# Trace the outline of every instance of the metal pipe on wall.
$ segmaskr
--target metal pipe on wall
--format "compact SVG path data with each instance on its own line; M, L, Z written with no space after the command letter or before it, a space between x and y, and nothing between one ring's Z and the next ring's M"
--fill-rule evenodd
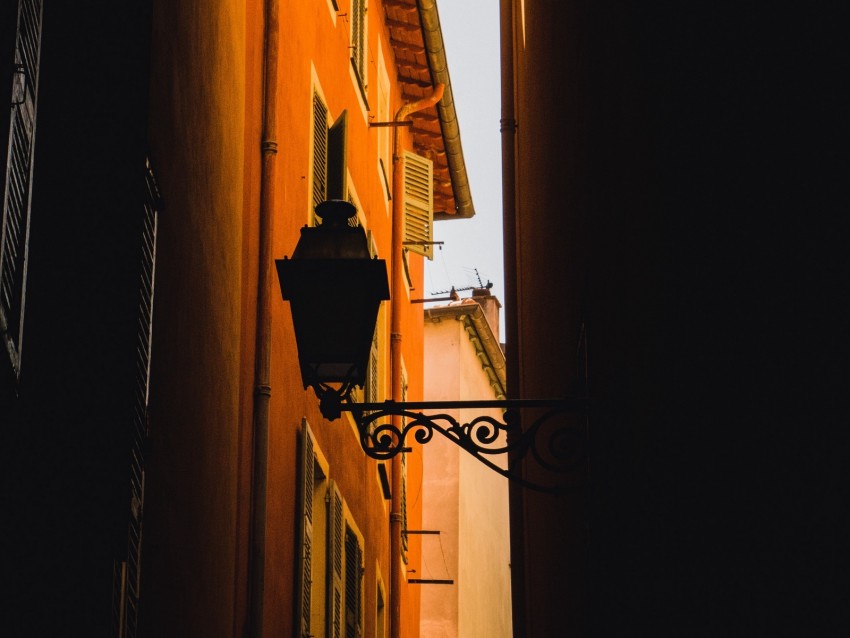
M401 326L402 300L404 296L403 235L404 221L403 198L403 175L399 145L401 126L395 126L393 138L392 239L391 248L391 339L390 344L392 397L393 401L402 401L401 350L402 339ZM400 455L392 459L392 503L390 517L390 608L391 638L399 638L401 618L400 596L401 592L401 528L402 518L401 505L402 471ZM401 122L412 113L434 106L443 96L446 84L438 83L431 94L419 100L403 105L396 114L395 121ZM401 416L393 416L393 425L398 428L401 424Z
M248 624L250 638L261 638L263 634L263 612L265 573L266 512L268 462L269 406L271 392L270 381L271 327L272 226L275 197L277 144L276 138L278 51L279 22L278 17L278 0L265 0L264 80L263 85L263 127L261 147L262 154L259 223L259 256L253 422L253 468L251 498L251 527L249 551L249 593Z
M500 0L501 119L500 123L502 158L503 257L505 282L505 329L507 397L514 400L520 397L519 352L518 300L517 295L518 280L517 267L516 145L517 125L515 109L515 79L514 75L515 55L514 47L515 37L514 0ZM509 513L511 557L511 586L513 629L515 636L525 635L525 575L523 520L524 498L523 488L511 482L509 486Z

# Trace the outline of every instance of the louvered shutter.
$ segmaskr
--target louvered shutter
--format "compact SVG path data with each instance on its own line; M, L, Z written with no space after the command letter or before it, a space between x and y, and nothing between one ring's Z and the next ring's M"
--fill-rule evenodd
M404 564L407 565L409 561L408 557L409 543L407 532L408 527L407 496L407 468L406 453L401 452L401 472L402 476L401 487L400 501L402 535L401 538L401 557ZM403 402L407 399L403 397Z
M378 354L377 329L374 334L370 353L369 362L367 368L367 373L365 397L366 402L378 402L378 369L379 363Z
M326 614L327 618L326 635L330 638L342 638L344 594L343 579L343 502L341 494L336 484L332 482L330 488L330 498L328 502L328 544L327 607Z
M314 207L327 199L327 169L328 149L327 108L319 95L314 92L313 103L313 179L312 190Z
M333 199L346 200L348 196L346 179L347 137L348 112L344 109L328 132L327 175L327 199Z
M15 376L20 375L20 363L24 308L32 178L32 163L35 133L42 15L42 0L19 0L17 15L17 28L14 37L14 58L0 60L0 65L13 67L11 109L8 134L1 137L9 143L0 150L7 157L0 166L5 169L2 178L3 197L0 224L0 334L11 360Z
M403 156L403 175L404 191L403 200L405 227L404 240L409 250L433 259L433 245L429 242L433 241L433 165L430 160L410 152L405 152Z
M301 528L300 541L300 550L298 554L298 575L299 585L296 592L296 609L299 616L298 624L301 638L306 638L312 635L311 628L311 599L312 577L313 535L313 502L315 479L314 475L315 467L314 440L308 424L304 420L301 441L299 499Z
M351 45L351 59L361 87L365 90L366 84L366 0L352 0Z
M346 527L345 549L345 638L359 638L362 634L362 550L357 537L351 529Z

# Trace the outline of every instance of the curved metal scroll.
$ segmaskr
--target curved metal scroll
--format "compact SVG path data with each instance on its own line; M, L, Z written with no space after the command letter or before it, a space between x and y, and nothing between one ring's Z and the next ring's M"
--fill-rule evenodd
M402 403L390 401L382 403L349 403L341 406L341 410L352 412L360 434L361 446L367 455L378 460L388 460L405 450L409 435L418 444L430 442L436 432L456 444L492 470L509 479L535 490L552 492L562 490L562 485L545 486L526 479L519 472L522 459L531 460L548 474L564 475L574 470L585 458L586 419L558 418L568 414L582 414L586 412L585 402L576 400L518 401L469 401ZM417 409L484 408L499 407L506 410L503 421L487 415L477 416L466 423L447 413L425 414ZM524 427L519 422L519 408L538 408L536 417ZM507 455L506 468L494 461L494 456ZM401 426L396 426L387 417L401 416Z

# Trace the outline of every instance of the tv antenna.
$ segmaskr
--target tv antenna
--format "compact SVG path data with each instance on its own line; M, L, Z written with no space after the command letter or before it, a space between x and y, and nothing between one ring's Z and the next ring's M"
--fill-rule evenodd
M434 297L426 299L417 299L411 300L411 303L421 303L441 301L460 301L459 292L471 290L490 289L493 287L493 283L488 279L485 285L477 268L473 269L478 283L477 287L476 285L461 287L456 287L452 286L449 290L434 291L429 294L434 295L446 295L448 296Z

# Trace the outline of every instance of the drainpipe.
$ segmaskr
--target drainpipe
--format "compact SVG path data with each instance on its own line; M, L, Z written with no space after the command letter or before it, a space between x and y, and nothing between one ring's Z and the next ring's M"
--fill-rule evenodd
M259 255L254 392L253 463L250 544L249 549L248 635L252 638L263 638L263 615L268 455L269 405L271 392L270 378L271 322L270 289L272 257L271 250L273 214L275 199L277 141L276 140L278 52L278 0L265 0L265 21L263 123L261 150L262 155L259 221Z
M402 401L401 350L401 316L405 291L403 256L403 230L404 226L403 193L403 172L401 164L400 127L395 125L393 139L392 234L391 257L391 341L390 345L392 394L393 401ZM390 574L391 638L399 638L401 617L401 528L402 518L401 507L402 469L400 455L392 459L392 498L390 518ZM434 106L442 98L445 88L444 83L437 83L431 95L404 105L396 113L395 122L402 122L412 113ZM401 416L392 416L392 422L395 428L401 428Z
M505 287L505 305L509 310L505 315L506 367L507 393L508 399L517 399L520 395L520 363L518 358L520 337L518 324L517 225L516 195L516 142L517 124L515 111L514 46L514 0L500 0L500 36L501 98L502 192L503 220L503 244ZM511 481L509 487L509 508L512 612L513 634L517 636L526 636L524 536L524 511L523 489Z

